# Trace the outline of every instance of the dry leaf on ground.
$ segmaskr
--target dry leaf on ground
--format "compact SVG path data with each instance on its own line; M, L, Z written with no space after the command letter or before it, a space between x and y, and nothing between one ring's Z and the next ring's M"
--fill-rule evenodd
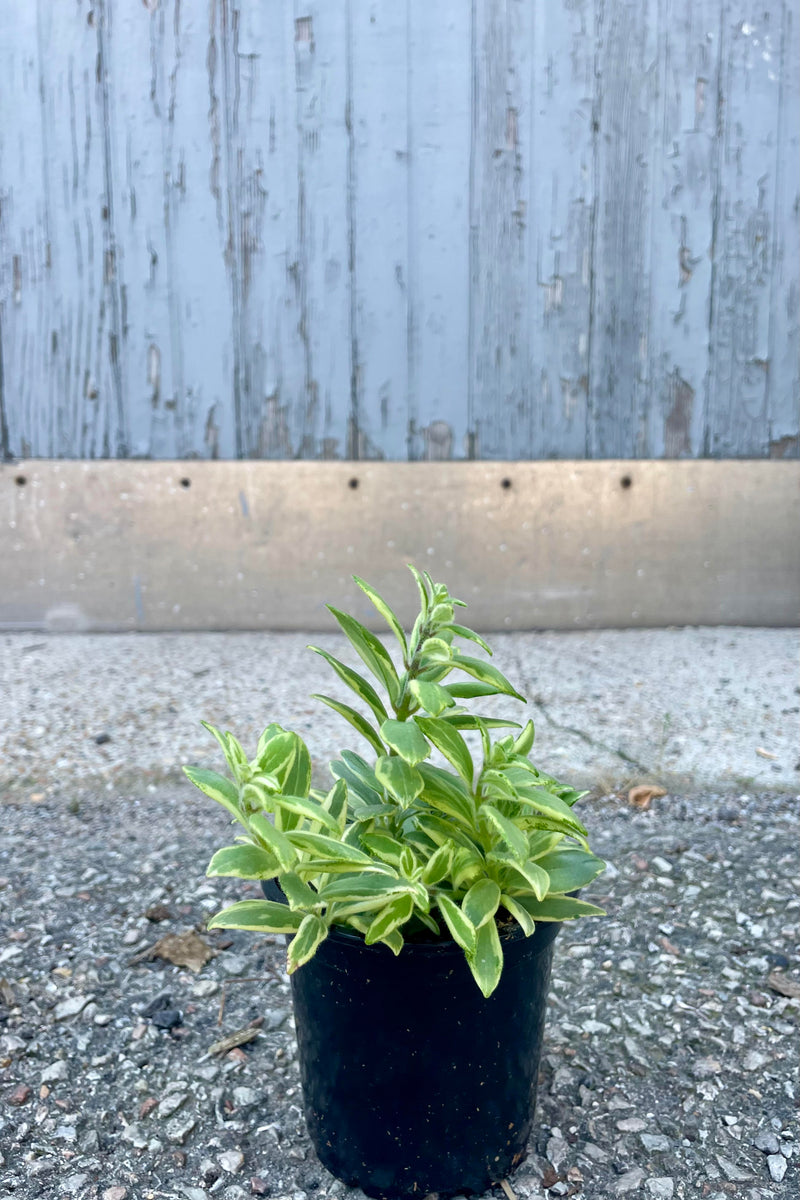
M628 803L632 806L641 810L645 811L649 810L653 798L666 795L666 790L658 785L648 784L640 784L631 788L628 793Z
M231 1034L210 1046L206 1055L218 1055L247 1043L259 1036L260 1032L259 1028L247 1027Z
M158 957L179 966L187 967L195 972L199 972L202 968L216 953L194 930L187 930L180 933L167 934L156 942L147 953L147 957Z

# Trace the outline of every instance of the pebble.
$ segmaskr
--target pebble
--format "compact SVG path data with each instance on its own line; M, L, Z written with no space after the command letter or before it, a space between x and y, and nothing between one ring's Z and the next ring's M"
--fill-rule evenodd
M100 1027L104 1027L108 1025L112 1022L113 1018L111 1014L97 1012L94 1016L93 1020L95 1025Z
M163 1118L170 1117L179 1110L188 1099L188 1095L179 1093L175 1093L164 1097L158 1105L158 1109L157 1116Z
M88 1173L75 1173L65 1178L62 1183L62 1190L74 1195L82 1189L89 1179Z
M726 1177L733 1182L743 1182L751 1180L753 1177L751 1173L738 1167L734 1162L717 1153L716 1158Z
M753 1144L756 1149L760 1150L766 1154L772 1155L780 1153L780 1143L775 1133L765 1129L758 1132L754 1140Z
M150 1016L151 1023L157 1027L168 1030L175 1028L181 1024L183 1019L180 1010L171 1008L160 1008Z
M27 1103L31 1096L31 1088L24 1084L20 1084L7 1095L7 1104L18 1107Z
M228 976L243 976L247 974L247 961L243 956L225 954L219 958L219 966Z
M40 1078L40 1083L47 1084L66 1080L68 1076L68 1068L65 1060L56 1060L42 1071Z
M646 1189L650 1195L656 1200L671 1200L674 1192L674 1181L672 1177L651 1177L646 1182Z
M770 1154L767 1158L767 1163L771 1178L776 1182L781 1182L786 1174L787 1166L787 1161L782 1154Z
M70 997L60 1002L55 1006L54 1015L54 1020L59 1021L64 1020L79 1014L93 998L91 995Z
M136 1149L142 1149L146 1147L148 1142L149 1137L148 1133L142 1125L138 1122L133 1122L125 1126L121 1135L123 1140L130 1143Z
M644 1131L647 1127L647 1122L641 1118L635 1117L620 1119L616 1123L616 1128L620 1131L626 1133L630 1132L634 1133Z
M636 1190L640 1187L645 1178L645 1171L640 1168L635 1168L620 1176L614 1185L614 1191L616 1195L623 1195Z
M288 1009L278 1008L265 1011L263 1028L268 1031L274 1031L281 1027L286 1020L289 1014Z
M217 1156L217 1160L224 1170L231 1174L237 1174L242 1168L245 1162L244 1155L239 1150L229 1150Z
M175 1144L182 1145L195 1128L197 1123L195 1118L191 1116L185 1116L166 1123L166 1135L169 1140Z
M102 1194L102 1200L126 1200L128 1195L127 1188L121 1185L113 1185L105 1190Z
M670 1139L663 1135L659 1134L650 1134L642 1133L640 1139L645 1149L649 1152L658 1152L669 1151L671 1144Z
M561 1138L553 1136L547 1141L546 1150L546 1156L548 1160L553 1166L557 1170L567 1157L569 1150L567 1142Z
M192 986L192 993L195 997L202 998L210 997L219 991L219 983L211 979L203 979L195 982Z
M179 1193L188 1200L208 1200L208 1193L205 1189L189 1185L179 1185Z
M742 1061L742 1065L743 1069L749 1072L756 1071L765 1065L769 1060L767 1055L755 1050L751 1050L746 1053Z

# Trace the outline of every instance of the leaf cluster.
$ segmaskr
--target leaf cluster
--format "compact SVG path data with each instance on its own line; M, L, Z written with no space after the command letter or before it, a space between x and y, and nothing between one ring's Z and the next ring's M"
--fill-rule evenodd
M476 982L486 997L496 988L503 968L503 938L517 928L530 937L539 922L563 921L603 911L573 896L605 867L589 850L586 830L572 810L581 794L536 769L529 756L535 739L533 721L522 726L470 711L461 703L502 694L525 700L491 661L463 651L464 641L491 655L491 649L477 633L454 620L461 603L444 586L412 567L421 607L409 636L388 604L363 579L354 579L398 639L397 662L376 635L349 614L329 608L371 679L319 647L314 647L353 694L360 709L326 694L314 697L340 714L371 748L369 759L349 749L329 766L335 782L328 792L311 787L311 758L302 737L273 723L264 730L252 761L232 734L207 726L222 748L230 776L194 767L185 768L188 778L203 792L224 806L241 829L234 843L213 855L207 874L257 880L276 879L288 903L252 899L236 903L213 918L209 926L291 934L287 966L291 973L310 959L333 926L347 928L399 955L405 942L451 937L463 950ZM472 732L477 756L464 734Z

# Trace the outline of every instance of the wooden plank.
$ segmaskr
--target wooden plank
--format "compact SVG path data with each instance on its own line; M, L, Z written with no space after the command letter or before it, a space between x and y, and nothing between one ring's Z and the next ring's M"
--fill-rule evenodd
M654 164L651 228L651 285L648 346L650 391L648 395L644 452L653 457L695 457L703 452L705 391L711 366L708 317L712 270L715 146L717 134L720 51L720 9L718 0L662 0L659 12L659 88L651 148Z
M722 66L717 116L722 129L718 149L710 329L712 366L709 376L705 450L714 456L767 455L769 435L768 418L770 274L774 242L773 223L775 211L780 89L776 67L780 61L782 24L761 6L724 4L720 33Z
M531 141L530 74L531 70L533 7L524 0L513 0L502 6L491 0L476 0L474 6L471 180L470 383L472 399L472 423L476 437L476 454L485 459L525 457L529 453L532 395L529 342L532 326L529 291L530 228L527 210Z
M351 604L350 574L359 573L389 594L408 597L402 616L408 620L414 595L404 564L423 565L469 603L470 620L483 629L573 628L713 624L791 625L800 621L800 462L667 462L460 463L36 462L0 466L0 559L9 566L0 598L0 628L99 630L329 628L324 602Z
M534 398L527 454L535 458L583 458L586 453L589 372L588 343L591 291L592 231L596 200L593 127L596 103L595 25L598 18L594 0L582 5L534 5L533 61L530 73L531 101L528 216L530 235L528 302L530 306L531 382Z
M800 287L798 283L798 264L800 260L800 80L800 57L797 52L799 14L797 3L783 2L781 15L780 56L772 54L773 72L779 78L779 100L772 258L770 269L770 306L768 393L769 455L777 458L800 457Z
M591 458L646 456L646 413L650 386L648 353L652 250L650 222L653 199L653 162L651 153L655 107L658 95L657 0L621 2L598 9L598 85L602 95L596 112L595 157L597 204L593 237L592 294L589 327L590 382L586 450Z
M469 383L470 271L471 36L467 7L459 0L444 0L434 5L407 0L409 28L408 52L410 60L409 111L409 210L412 223L409 254L409 290L412 315L409 353L411 458L441 459L475 456L475 433Z
M409 286L409 136L408 113L411 63L408 42L409 4L376 5L373 0L356 0L352 6L352 121L355 150L355 319L358 351L359 421L360 457L406 459L409 446L409 335L412 318Z

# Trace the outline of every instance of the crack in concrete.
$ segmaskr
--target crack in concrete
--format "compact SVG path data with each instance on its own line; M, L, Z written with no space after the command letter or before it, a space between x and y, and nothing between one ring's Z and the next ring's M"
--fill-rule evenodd
M558 722L551 715L547 706L539 697L529 702L542 712L547 722L559 731L574 735L595 749L603 750L617 757L646 775L652 775L651 769L619 748L611 746L601 741L594 739L581 730Z

